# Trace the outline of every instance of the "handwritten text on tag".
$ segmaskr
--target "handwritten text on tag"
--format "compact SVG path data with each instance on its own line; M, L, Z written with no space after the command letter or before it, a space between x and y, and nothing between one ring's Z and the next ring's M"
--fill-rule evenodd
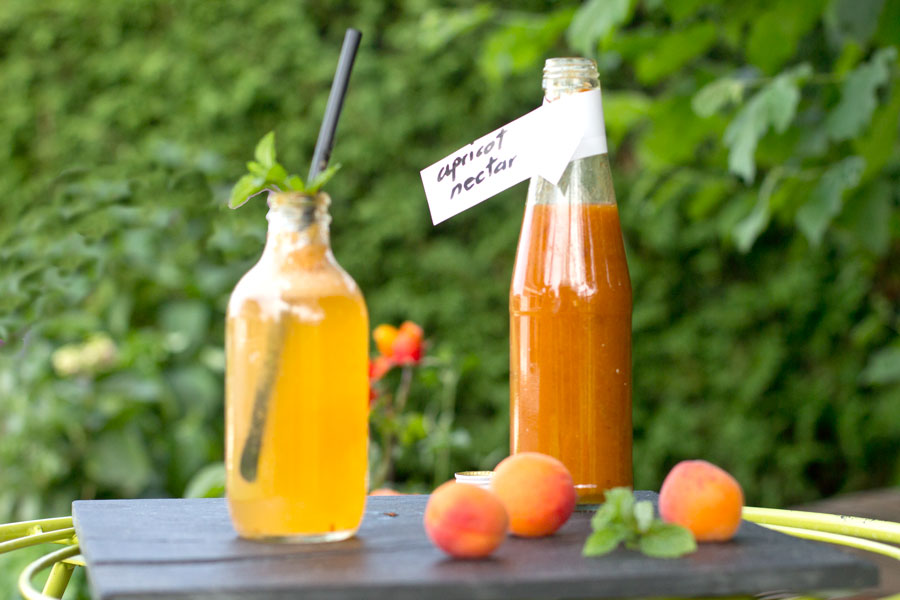
M420 171L433 221L435 225L477 204L526 179L539 175L556 184L571 160L607 152L600 89L572 95L545 105L478 139L442 160Z

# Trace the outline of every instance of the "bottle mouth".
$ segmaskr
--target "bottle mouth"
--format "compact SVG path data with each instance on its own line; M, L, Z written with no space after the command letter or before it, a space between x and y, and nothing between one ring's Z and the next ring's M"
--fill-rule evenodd
M293 191L270 191L267 201L270 210L267 215L267 219L271 225L280 225L287 229L300 230L304 229L315 223L326 225L331 221L328 211L331 201L329 194L320 191L314 195Z
M326 193L321 191L313 195L301 192L293 191L280 191L270 190L267 200L269 208L294 207L299 208L307 206L321 207L327 209L331 201L330 196Z
M545 61L542 86L548 99L553 100L563 93L567 93L592 90L600 87L598 70L594 60L582 57L560 57L558 58L550 58Z

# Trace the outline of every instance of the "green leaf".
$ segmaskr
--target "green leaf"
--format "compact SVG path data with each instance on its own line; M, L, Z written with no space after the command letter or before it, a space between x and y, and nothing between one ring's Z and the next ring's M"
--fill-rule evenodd
M510 20L509 24L492 34L486 41L478 63L480 70L487 79L495 83L500 82L512 74L530 71L538 66L562 35L571 21L574 10L567 8L544 15L530 15L518 17Z
M872 124L868 131L860 137L852 141L855 152L866 160L866 169L863 175L863 181L879 175L895 154L897 135L897 124L900 119L900 85L894 85L891 96L884 105L877 109L872 120Z
M611 513L619 518L631 518L633 514L634 498L632 490L627 487L618 487L610 489L606 492L605 497L606 501L602 507L608 507Z
M873 39L876 44L885 45L897 44L897 40L900 40L900 0L887 0L886 4L882 9L879 19L878 26Z
M613 551L626 537L625 529L609 527L593 532L587 539L582 551L582 556L601 556Z
M814 246L819 244L825 231L832 220L841 211L843 194L847 189L855 187L858 183L865 167L865 160L857 156L851 156L833 165L825 172L811 192L808 200L801 206L796 215L796 224L809 241Z
M892 66L895 61L897 53L895 48L890 47L882 49L875 53L870 61L859 66L850 73L842 84L840 102L827 116L825 126L830 138L837 141L855 138L870 121L873 113L878 105L876 95L877 89L889 81Z
M205 466L193 476L187 485L184 494L184 498L209 498L220 497L224 495L226 474L223 462L216 462Z
M643 500L635 503L633 511L635 521L637 530L642 534L646 533L649 529L654 519L654 511L652 503L649 501Z
M695 118L689 96L672 96L658 99L651 108L647 126L641 129L636 139L635 151L643 168L654 171L669 172L674 165L695 165L702 148L721 135L726 123L725 119L717 115L704 119Z
M269 170L269 169L258 162L254 161L248 161L246 165L248 170L250 174L260 177L265 178Z
M572 48L587 56L596 56L598 43L617 27L630 20L635 4L635 0L588 0L576 12L567 31L567 40Z
M135 427L128 427L124 429L107 430L92 440L86 455L85 471L91 479L117 490L124 496L134 496L141 492L149 483L152 476L152 466L143 437Z
M241 177L232 189L229 202L229 208L235 209L241 206L249 200L249 198L263 190L265 183L265 178L248 174Z
M285 182L288 190L301 191L306 189L305 184L302 179L299 175L291 175L286 178Z
M811 30L818 20L825 4L819 0L781 0L754 19L746 48L747 58L749 62L759 67L766 73L773 73L795 54L798 43L801 37Z
M268 169L274 164L276 159L275 142L275 135L274 131L269 131L258 143L255 149L254 156L256 160L264 167Z
M641 537L638 543L641 551L646 555L657 558L676 558L696 550L696 542L690 531L678 525L658 521L653 524L648 532Z
M745 85L743 81L729 77L724 77L707 84L694 95L691 105L695 113L702 117L709 117L723 108L731 104L736 104L742 101Z
M323 171L316 175L309 183L305 191L311 194L315 194L326 184L331 180L337 171L341 168L341 164L335 164L328 167Z
M423 49L429 52L433 52L445 47L461 35L471 31L492 18L495 13L494 7L486 4L481 4L469 9L431 9L425 12L420 21L420 34L415 37Z
M728 159L730 171L740 176L747 182L752 182L755 176L755 163L754 156L759 139L771 128L780 133L784 131L793 119L800 99L798 81L810 74L810 67L804 64L780 75L754 95L739 112L726 129L723 140L730 150Z
M758 200L750 214L735 225L732 231L736 245L740 252L745 253L751 248L758 237L765 229L769 222L771 214L770 201L776 185L781 176L782 170L775 167L766 177L760 188Z
M889 182L889 178L881 178L864 187L860 186L859 190L854 195L854 200L850 203L845 202L843 209L839 216L842 228L852 231L858 244L877 256L882 256L890 249L891 235L891 219L893 204L893 187Z
M749 214L733 226L732 233L736 246L740 252L745 253L750 250L758 236L764 231L770 220L770 216L769 198L760 194L758 200L753 209Z
M209 335L210 307L206 304L199 300L174 300L162 306L159 319L160 328L166 333L166 342L169 346L170 351L179 352L198 345Z
M591 523L592 529L599 530L620 519L620 517L617 506L608 502L606 502L598 508L592 518Z
M272 183L283 189L286 185L287 174L283 166L276 162L268 170L265 178L267 183Z
M709 5L708 0L666 0L663 4L666 12L671 16L674 23L677 23L692 16L702 8Z
M658 36L656 43L651 50L638 56L635 66L637 77L642 83L652 84L675 72L696 57L705 53L715 43L717 36L717 29L714 23L708 22L703 22L669 33L663 33Z
M653 102L648 96L638 92L603 92L603 107L604 119L611 145L616 145L635 126L647 119L650 113L650 108Z
M900 381L900 346L892 346L880 350L872 355L869 359L865 368L861 374L860 379L864 384L871 385L881 385L895 383Z
M879 21L879 16L882 11L884 0L833 0L828 3L828 8L825 13L825 22L833 37L842 38L846 36L853 39L861 45L866 45L874 33Z

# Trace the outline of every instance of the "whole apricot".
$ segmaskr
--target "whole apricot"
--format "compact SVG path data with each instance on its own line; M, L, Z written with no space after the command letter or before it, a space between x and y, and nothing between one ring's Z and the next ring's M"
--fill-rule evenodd
M441 485L432 493L426 506L424 517L424 524L427 535L436 546L452 556L460 558L480 558L490 554L504 541L508 528L508 516L501 502L492 492L476 486L449 481Z
M552 534L567 521L575 509L577 497L571 474L562 462L550 456L535 452L522 452L508 457L499 463L492 476L491 487L505 506L510 519L510 530L515 535L525 537L538 537Z
M717 466L704 460L690 460L678 463L667 475L662 485L659 497L659 510L663 520L681 525L690 530L697 541L725 541L731 539L739 528L744 500L741 486L729 473Z

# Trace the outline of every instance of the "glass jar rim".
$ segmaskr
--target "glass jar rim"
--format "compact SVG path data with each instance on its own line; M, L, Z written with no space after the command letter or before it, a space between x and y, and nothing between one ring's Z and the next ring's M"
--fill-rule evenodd
M325 192L321 190L313 194L307 192L303 192L291 190L269 190L267 201L268 206L272 208L284 206L289 207L301 207L313 205L320 207L327 208L331 202L330 196Z

